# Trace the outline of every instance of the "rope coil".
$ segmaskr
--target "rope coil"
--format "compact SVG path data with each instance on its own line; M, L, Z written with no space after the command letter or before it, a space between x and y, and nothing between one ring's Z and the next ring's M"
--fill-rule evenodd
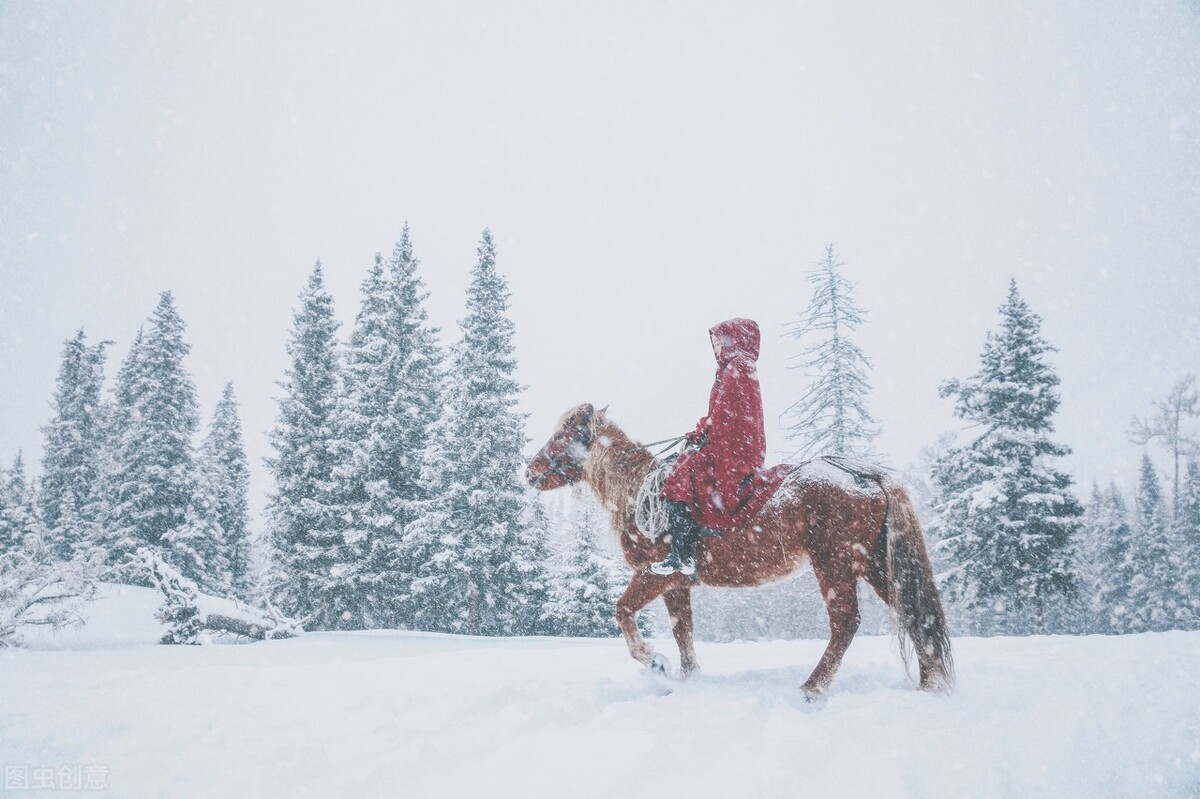
M656 540L668 530L668 519L665 501L661 495L673 461L668 461L657 466L649 472L643 480L638 492L635 507L635 523L640 532L649 539Z

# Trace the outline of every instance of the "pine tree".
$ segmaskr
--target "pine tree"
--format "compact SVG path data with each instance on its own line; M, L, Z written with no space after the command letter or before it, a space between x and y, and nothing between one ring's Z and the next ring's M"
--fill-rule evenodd
M853 301L853 285L840 271L844 265L835 256L833 245L828 244L824 258L808 276L815 289L811 301L798 320L789 326L790 337L806 344L797 357L803 359L795 368L803 369L811 382L809 390L784 413L788 439L796 444L795 456L803 460L821 454L874 458L873 442L879 434L879 426L867 410L870 362L851 338L864 319L864 313Z
M319 261L299 299L287 348L292 363L280 384L283 391L275 427L269 434L276 454L267 463L276 484L269 502L270 538L276 569L273 592L281 609L290 616L307 619L309 629L352 629L362 627L361 602L357 580L359 567L352 544L342 535L345 522L336 515L343 502L336 494L333 472L336 464L335 418L340 379L336 320L332 300L325 288L323 272Z
M342 374L343 386L336 404L334 453L337 463L333 470L334 494L339 504L337 514L344 520L343 537L357 572L358 593L356 613L366 627L386 626L391 610L385 594L404 578L396 575L396 560L385 555L396 551L401 533L392 509L395 505L386 470L388 441L383 432L391 425L390 404L396 392L397 343L389 324L391 309L389 286L382 258L378 254L362 285L362 304L352 331Z
M567 536L559 545L551 560L553 567L545 616L554 634L578 637L611 637L620 633L615 621L611 560L598 547L597 540L605 527L593 497L577 495L573 500L567 523ZM548 528L546 522L532 524L534 529ZM539 501L536 506L543 518L546 510Z
M38 518L25 471L23 453L19 450L11 467L8 471L0 467L0 552L14 550L20 547L26 535L33 531L44 537L43 528Z
M484 230L467 297L467 314L460 324L463 335L453 354L451 399L445 426L446 443L432 458L444 471L442 496L431 502L425 519L413 531L422 537L413 544L426 546L415 589L438 599L446 615L436 621L442 627L482 635L524 634L536 629L546 600L544 545L524 522L526 495L519 475L523 469L524 417L515 410L521 388L514 378L513 323L506 317L510 290L496 268L494 243L490 231Z
M403 544L406 557L413 566L415 576L400 599L403 604L401 626L413 629L447 632L464 632L467 620L467 599L472 593L473 575L471 563L466 554L470 538L468 526L455 516L455 508L465 506L467 486L460 481L462 470L456 458L457 444L452 439L454 426L448 410L434 425L429 443L422 455L422 483L438 488L426 498L414 504L414 518L404 529Z
M338 494L346 504L342 513L353 531L360 555L365 613L373 626L412 626L414 611L408 601L417 568L404 542L404 530L413 522L419 503L428 498L428 490L421 478L422 458L442 406L441 357L435 330L429 327L423 303L426 297L406 224L388 262L378 255L362 286L363 299L348 348L344 387L338 409Z
M125 563L144 543L137 538L137 530L131 507L118 502L126 480L122 458L122 447L134 425L136 404L140 390L141 367L145 338L144 326L138 330L118 370L110 399L101 409L100 485L103 501L98 511L100 521L95 543L104 553L108 564L115 565Z
M1159 475L1148 455L1143 454L1136 498L1135 559L1137 576L1133 601L1138 611L1139 629L1158 631L1172 629L1176 624L1179 601L1176 589L1178 570L1171 541L1168 513Z
M1108 490L1100 495L1090 528L1097 545L1095 580L1092 591L1094 616L1098 631L1118 634L1136 631L1140 626L1136 616L1139 585L1133 548L1133 530L1126 501L1117 485L1113 483Z
M222 549L219 560L224 568L219 580L223 594L243 599L249 598L252 587L250 583L249 480L249 467L244 448L241 422L232 383L224 387L199 453L198 462L203 501L210 510L207 514L220 530Z
M448 453L434 442L435 432L446 411L444 360L437 329L429 324L424 304L429 294L418 274L419 262L414 254L407 222L388 262L391 293L390 327L396 344L394 387L381 436L386 443L384 465L392 500L391 510L403 538L388 540L393 546L373 548L372 557L375 572L385 576L393 587L386 597L393 610L393 624L402 627L415 627L418 610L413 603L412 582L421 576L420 563L428 548L418 543L418 537L407 534L426 512L438 517L440 477L445 475L443 459Z
M1180 594L1183 600L1182 615L1183 626L1189 629L1200 629L1200 462L1194 458L1189 460L1180 493L1179 511L1175 526L1174 540L1178 549Z
M961 603L984 633L1044 632L1046 605L1074 592L1070 550L1083 511L1071 490L1072 478L1054 468L1052 461L1069 453L1068 448L1052 441L1053 417L1059 408L1058 379L1044 359L1053 349L1040 335L1040 319L1021 298L1014 279L1001 312L1000 332L988 334L982 354L980 371L966 380L943 384L942 395L956 397L956 415L983 429L979 436L965 446L950 449L935 465L935 480L939 488L937 531L957 567L946 584L952 599Z
M40 504L51 550L59 558L68 559L78 548L90 546L100 511L102 447L102 391L105 342L89 347L83 329L66 342L53 401L54 417L43 429L45 440L40 497Z
M137 542L157 549L184 574L209 590L218 588L219 558L222 547L219 530L198 507L198 479L192 441L199 423L198 406L194 384L182 361L191 350L184 340L185 325L176 308L172 293L163 291L145 334L130 353L118 379L119 440L115 444L114 466L118 485L113 513L119 541Z
M445 411L444 355L438 340L438 329L429 324L424 304L429 294L417 272L420 263L414 255L407 223L388 263L392 296L390 324L397 344L397 361L396 390L392 398L389 416L393 423L387 432L390 439L389 460L386 466L393 492L401 504L397 511L403 526L411 520L417 511L404 507L406 503L427 500L432 494L422 475L422 456L431 441L433 430Z

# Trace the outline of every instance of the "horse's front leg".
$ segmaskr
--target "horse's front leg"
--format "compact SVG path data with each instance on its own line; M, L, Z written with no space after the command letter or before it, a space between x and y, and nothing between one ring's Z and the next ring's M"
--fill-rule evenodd
M656 598L678 583L675 576L661 576L639 570L634 575L629 585L617 602L616 619L624 637L632 657L647 667L652 665L655 655L654 649L642 636L637 626L636 620L638 612Z
M674 636L680 652L680 666L681 676L688 677L700 671L695 655L693 635L693 618L690 588L675 588L665 592L663 596L667 609Z

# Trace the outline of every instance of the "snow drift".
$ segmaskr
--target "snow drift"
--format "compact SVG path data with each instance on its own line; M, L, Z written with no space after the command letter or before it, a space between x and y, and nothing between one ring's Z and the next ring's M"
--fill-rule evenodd
M949 698L916 692L905 676L891 638L861 637L854 642L823 706L806 705L797 687L822 650L824 641L698 644L704 675L687 683L657 681L631 662L620 640L471 638L402 632L320 633L244 646L175 647L154 645L163 630L152 618L160 597L146 588L107 589L84 628L32 642L38 649L0 651L0 764L22 767L103 764L115 796L630 796L782 796L1000 797L1193 796L1200 792L1200 692L1194 684L1200 633L955 640L960 688Z

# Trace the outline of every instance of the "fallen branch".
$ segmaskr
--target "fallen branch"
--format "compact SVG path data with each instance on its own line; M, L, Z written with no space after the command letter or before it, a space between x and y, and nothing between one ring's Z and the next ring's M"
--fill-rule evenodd
M266 612L253 609L236 602L202 596L195 582L185 577L164 560L158 553L142 548L133 558L131 566L146 577L165 597L164 603L155 616L169 627L161 642L165 644L198 644L200 633L207 631L228 633L254 640L282 639L295 637L303 631L301 622L284 617L271 606ZM202 606L213 603L229 606L219 611L208 610Z

